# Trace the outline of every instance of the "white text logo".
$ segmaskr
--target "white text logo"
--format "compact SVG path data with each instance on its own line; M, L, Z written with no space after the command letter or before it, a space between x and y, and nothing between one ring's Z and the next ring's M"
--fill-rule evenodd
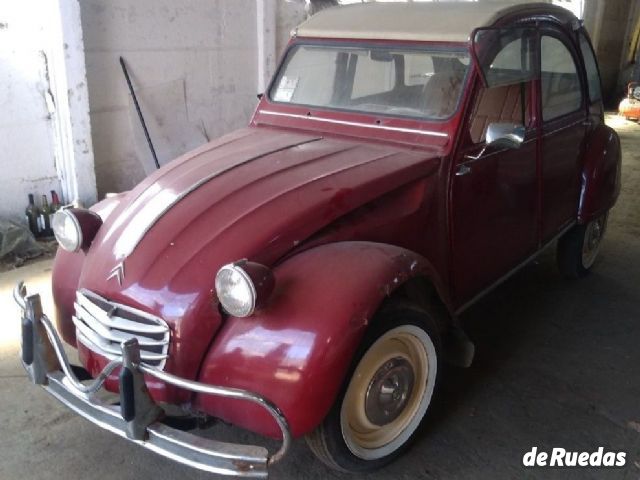
M553 448L550 453L543 451L538 452L538 447L533 447L532 450L524 454L523 459L523 465L527 467L614 467L623 467L626 463L626 452L619 452L605 451L603 447L599 447L597 451L593 452L572 452L562 448Z

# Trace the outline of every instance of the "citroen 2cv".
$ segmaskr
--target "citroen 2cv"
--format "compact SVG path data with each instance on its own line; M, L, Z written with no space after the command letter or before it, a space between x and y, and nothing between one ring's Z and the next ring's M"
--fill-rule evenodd
M569 11L547 4L436 3L369 3L324 10L297 28L267 92L262 96L248 127L213 141L165 165L131 190L106 199L89 209L67 208L56 214L53 227L60 245L52 275L56 325L43 313L38 295L27 296L24 285L17 286L14 297L22 309L22 360L32 380L71 409L101 427L171 459L199 469L225 475L266 477L269 466L282 458L295 437L304 437L323 463L343 471L369 471L395 459L410 443L430 409L445 359L468 365L474 349L457 320L459 314L547 247L556 244L559 270L569 277L583 277L594 264L620 185L620 148L617 134L604 124L598 67L586 30ZM220 420L283 441L280 450L215 441L176 427L170 420L178 416ZM77 348L81 365L70 365L62 341ZM96 393L103 388L120 396L110 404Z

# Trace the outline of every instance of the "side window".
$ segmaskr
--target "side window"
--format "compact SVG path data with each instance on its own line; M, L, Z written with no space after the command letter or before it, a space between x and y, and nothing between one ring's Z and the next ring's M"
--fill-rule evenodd
M529 27L520 27L518 28L498 28L478 29L473 39L473 51L478 62L485 86L492 87L522 83L533 80L537 74L535 59L537 33L536 29Z
M478 86L470 123L470 138L475 143L484 142L488 126L492 123L507 123L520 124L526 127L532 126L530 103L532 87L533 58L531 52L534 44L528 30L510 30L487 33L495 36L492 38L494 57L490 60L490 55L484 56L485 62L484 73L487 85Z
M602 99L601 90L601 83L596 60L592 49L587 39L582 32L580 35L580 46L585 65L588 83L590 101L591 103L599 101Z
M471 117L470 126L470 138L476 144L484 141L487 128L492 123L507 123L522 124L526 127L531 126L530 103L531 82L500 86L489 88L479 87Z
M527 70L531 67L527 65L523 65L523 61L529 61L529 56L523 56L523 39L520 37L507 43L498 53L490 65L490 70L499 70L508 71L510 70L519 74L524 70Z
M578 69L570 52L563 42L556 38L544 35L541 40L541 88L543 120L548 121L573 112L581 108L582 102L582 93Z

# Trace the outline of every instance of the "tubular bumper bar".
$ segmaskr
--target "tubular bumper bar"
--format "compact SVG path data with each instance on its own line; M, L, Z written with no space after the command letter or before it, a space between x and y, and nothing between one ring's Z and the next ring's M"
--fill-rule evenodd
M136 338L122 343L122 358L111 361L91 383L81 383L75 375L56 330L43 312L39 295L28 296L24 285L21 281L13 291L14 299L22 311L22 328L21 351L22 362L32 382L43 387L46 391L75 412L99 426L165 457L200 470L223 475L252 478L267 478L269 465L279 461L286 453L291 443L291 433L287 422L281 411L270 401L256 394L242 390L204 384L180 378L141 363L139 346ZM162 412L149 395L144 379L145 374L172 385L194 392L244 400L258 404L270 413L281 429L283 441L280 449L271 456L265 447L233 444L207 439L169 427L161 422ZM95 393L101 389L106 379L118 367L122 367L120 373L120 406L109 405L96 398Z

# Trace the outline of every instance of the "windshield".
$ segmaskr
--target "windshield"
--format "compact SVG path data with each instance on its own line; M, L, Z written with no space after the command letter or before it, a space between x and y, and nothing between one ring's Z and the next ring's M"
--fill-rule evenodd
M469 55L463 51L446 50L400 49L380 47L353 47L346 45L297 45L289 51L270 91L271 100L276 102L378 114L433 119L446 119L456 111L469 61Z

